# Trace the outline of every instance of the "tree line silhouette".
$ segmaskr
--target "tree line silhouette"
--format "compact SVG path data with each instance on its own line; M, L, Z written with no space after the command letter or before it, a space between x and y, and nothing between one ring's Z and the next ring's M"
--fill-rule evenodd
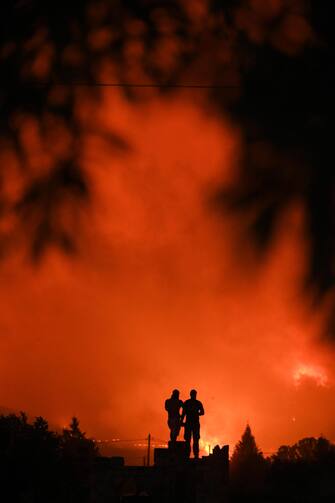
M70 425L61 432L51 431L46 420L40 416L30 422L24 413L0 415L0 497L7 497L6 501L40 503L44 502L57 503L92 502L94 491L94 474L97 467L97 459L101 457L96 443L82 432L77 418L72 418ZM241 438L236 445L230 460L230 479L226 492L227 501L236 502L244 501L301 502L326 502L335 496L335 483L333 475L335 470L335 445L322 436L303 438L293 445L282 445L272 457L264 457L257 444L248 424ZM113 472L113 466L109 469Z
M4 501L25 502L86 502L90 501L90 479L94 462L99 453L98 449L94 441L86 437L79 427L78 419L74 417L69 426L59 433L50 430L47 421L42 417L37 417L33 422L29 422L25 413L0 415L0 496Z
M230 493L232 501L246 501L246 497L255 501L288 502L323 502L330 501L335 495L335 483L334 479L335 461L335 445L322 436L318 438L310 437L303 438L293 445L282 445L274 455L265 458L257 446L256 441L248 424L241 439L236 446L230 461Z

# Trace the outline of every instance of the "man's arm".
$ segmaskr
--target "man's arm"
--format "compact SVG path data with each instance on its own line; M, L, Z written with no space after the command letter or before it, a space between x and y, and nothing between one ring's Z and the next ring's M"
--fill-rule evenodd
M165 410L168 411L169 409L169 400L168 398L165 402Z
M204 408L201 402L199 402L199 416L201 416L205 414Z

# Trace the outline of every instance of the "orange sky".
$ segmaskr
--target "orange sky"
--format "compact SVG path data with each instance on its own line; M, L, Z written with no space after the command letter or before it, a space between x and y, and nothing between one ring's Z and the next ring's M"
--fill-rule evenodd
M168 98L154 98L140 106L124 103L116 88L104 90L104 102L98 110L81 107L82 121L95 121L126 136L131 148L123 154L111 148L98 137L87 136L82 162L91 178L93 197L78 235L81 253L73 260L51 251L37 269L20 257L12 257L1 264L0 365L0 405L47 417L52 424L66 424L72 415L78 415L85 430L92 436L142 438L149 432L164 439L168 434L163 403L173 388L178 387L186 399L190 388L196 388L206 410L202 423L203 437L206 441L235 444L249 420L260 448L267 452L305 436L322 434L335 440L334 411L334 354L317 340L321 319L310 313L299 295L299 282L303 273L303 242L298 209L287 215L270 253L258 268L254 262L251 248L239 239L239 221L215 212L209 202L218 181L228 182L234 174L239 154L239 135L237 130L201 107L201 90L176 94Z

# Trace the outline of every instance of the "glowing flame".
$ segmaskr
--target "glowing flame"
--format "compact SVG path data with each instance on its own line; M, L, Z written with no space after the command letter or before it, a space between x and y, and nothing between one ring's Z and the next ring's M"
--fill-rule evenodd
M217 437L211 436L206 434L200 438L199 444L201 452L203 455L207 455L211 453L212 453L213 449L217 444L221 447L223 446L223 442Z
M308 378L313 379L318 386L323 386L323 387L327 386L329 381L325 371L321 367L311 364L300 364L293 370L293 377L294 383L297 387L302 383L303 379L307 377Z

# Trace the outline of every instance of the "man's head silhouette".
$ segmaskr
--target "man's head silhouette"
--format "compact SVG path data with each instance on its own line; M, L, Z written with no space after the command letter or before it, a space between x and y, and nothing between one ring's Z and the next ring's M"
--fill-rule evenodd
M198 392L194 389L193 388L190 392L190 396L192 399L196 399L197 393Z
M175 389L172 391L172 398L179 398L179 390Z

